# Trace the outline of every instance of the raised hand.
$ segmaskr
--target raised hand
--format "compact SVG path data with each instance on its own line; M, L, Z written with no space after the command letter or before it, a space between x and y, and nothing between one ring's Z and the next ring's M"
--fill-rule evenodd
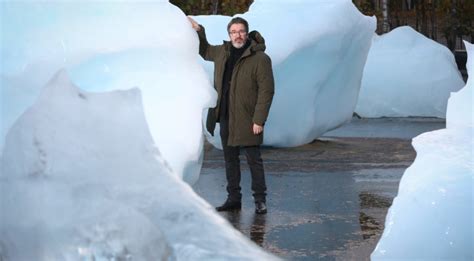
M187 17L191 24L193 29L196 31L200 31L201 29L200 25L193 19L191 17L187 16Z

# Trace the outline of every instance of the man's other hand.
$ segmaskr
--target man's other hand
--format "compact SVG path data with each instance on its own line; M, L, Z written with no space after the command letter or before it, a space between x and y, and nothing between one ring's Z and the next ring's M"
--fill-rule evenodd
M263 126L261 126L257 124L254 123L253 126L253 133L256 135L261 134L263 131Z

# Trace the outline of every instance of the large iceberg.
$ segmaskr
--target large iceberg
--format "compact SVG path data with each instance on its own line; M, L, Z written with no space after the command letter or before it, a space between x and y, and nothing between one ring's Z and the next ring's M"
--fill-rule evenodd
M74 83L84 90L97 92L138 87L143 95L143 104L146 118L152 137L162 154L176 174L182 176L188 183L193 183L197 180L201 164L203 140L202 129L202 112L215 104L215 93L202 67L198 61L198 39L182 11L164 0L135 2L125 1L5 1L0 6L2 38L1 50L2 64L0 68L1 86L0 98L1 102L0 151L3 146L5 134L15 121L37 98L41 88L61 68L66 68ZM111 113L121 108L109 107Z
M185 183L173 173L155 146L146 121L140 90L115 91L96 94L83 91L72 84L65 71L59 71L42 91L37 102L18 119L8 133L1 163L0 188L0 260L272 260L276 258L266 253L259 247L237 231L221 217Z
M363 117L405 117L409 116L445 118L447 103L450 92L458 91L464 86L464 82L455 62L454 56L448 48L427 38L410 27L404 26L395 29L388 33L381 36L375 35L372 44L363 73L362 84L356 109L356 113Z
M417 153L415 161L405 172L401 180L398 193L387 215L384 232L376 248L371 256L373 260L474 260L474 238L474 150L474 77L474 45L465 42L468 53L468 67L469 78L465 87L449 98L447 109L447 129L425 133L413 139L413 145Z
M375 19L362 15L350 0L329 1L325 0L302 0L298 1L282 0L278 1L256 0L250 7L249 11L240 15L249 22L250 30L258 30L265 39L267 48L266 52L272 59L275 81L275 94L268 120L265 126L264 144L274 146L295 146L308 143L324 133L341 125L351 119L357 101L363 70L375 28ZM211 44L221 44L223 40L228 40L226 26L232 17L218 16L198 16L194 19L206 28L208 39ZM207 137L215 146L220 147L220 139L216 130L216 137ZM212 79L213 68L211 63L203 61L211 79Z

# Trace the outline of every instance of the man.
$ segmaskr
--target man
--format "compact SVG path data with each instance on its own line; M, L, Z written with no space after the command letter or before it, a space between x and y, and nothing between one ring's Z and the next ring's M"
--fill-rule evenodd
M217 106L209 110L206 127L213 136L216 122L220 123L220 134L224 153L226 172L228 197L224 204L216 208L217 211L241 210L241 192L240 181L241 177L239 156L241 147L244 151L251 171L253 196L255 201L255 211L258 215L267 213L266 200L266 188L263 164L260 152L260 146L263 141L263 134L264 124L268 116L274 92L274 82L271 61L268 55L264 54L265 44L263 37L256 31L250 32L247 21L239 17L234 18L229 22L227 29L230 40L220 45L210 45L206 39L205 28L188 16L193 28L197 31L200 40L199 53L206 60L214 62L214 85L218 95Z

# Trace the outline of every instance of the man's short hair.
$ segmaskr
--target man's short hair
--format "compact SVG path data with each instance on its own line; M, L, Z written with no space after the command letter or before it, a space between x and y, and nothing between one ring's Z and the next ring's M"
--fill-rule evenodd
M245 26L247 34L249 30L248 22L244 19L240 17L236 17L234 18L228 23L227 30L229 32L231 25L236 24L243 24Z

